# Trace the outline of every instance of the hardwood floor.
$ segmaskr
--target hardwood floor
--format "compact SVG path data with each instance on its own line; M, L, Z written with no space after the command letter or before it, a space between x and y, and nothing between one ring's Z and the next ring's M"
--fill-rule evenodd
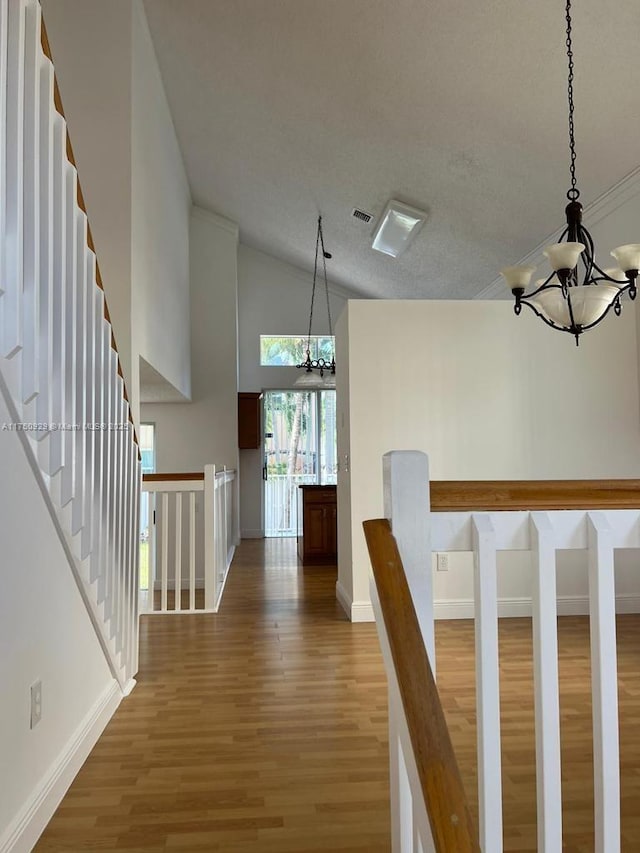
M143 617L140 669L137 688L121 705L36 847L36 851L110 851L224 851L230 853L309 853L333 850L355 853L387 853L390 847L385 675L373 624L350 625L335 600L335 568L297 566L294 540L243 541L234 560L219 615ZM531 623L524 618L500 622L505 851L536 850ZM563 763L564 851L575 853L593 851L593 806L588 619L563 617L559 623ZM472 622L437 622L438 683L472 809L476 800L474 650ZM640 616L622 616L618 621L621 722L623 852L640 851L640 659Z
M231 570L219 615L152 616L142 618L140 671L136 689L121 705L37 845L37 851L204 851L289 853L336 850L352 853L386 853L389 849L389 808L385 678L374 625L349 624L335 599L336 568L297 566L294 540L243 541Z

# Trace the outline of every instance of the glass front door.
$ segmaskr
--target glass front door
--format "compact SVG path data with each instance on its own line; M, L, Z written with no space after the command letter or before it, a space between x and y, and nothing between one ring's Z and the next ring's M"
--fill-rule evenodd
M336 450L335 391L269 391L264 394L264 421L265 428L263 477L264 481L265 537L295 536L297 532L297 504L298 486L302 484L323 484L336 482Z

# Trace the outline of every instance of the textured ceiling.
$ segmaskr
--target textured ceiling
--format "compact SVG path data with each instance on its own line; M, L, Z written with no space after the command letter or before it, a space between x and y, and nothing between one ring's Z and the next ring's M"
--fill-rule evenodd
M491 283L500 267L517 261L562 224L567 184L565 14L562 0L440 0L144 0L148 19L195 202L237 221L243 242L307 269L312 268L317 213L323 213L326 247L335 254L328 271L335 282L369 297L470 298ZM574 11L575 86L578 182L587 205L640 164L639 64L637 58L640 15L639 0L579 0ZM429 221L408 251L396 261L370 250L371 227L350 217L354 205L378 216L391 196L429 210Z

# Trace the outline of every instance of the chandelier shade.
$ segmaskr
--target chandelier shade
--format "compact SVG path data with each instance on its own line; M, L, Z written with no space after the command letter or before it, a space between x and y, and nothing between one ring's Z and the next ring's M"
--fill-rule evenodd
M303 369L303 373L294 383L296 387L321 388L335 388L335 376L336 368L334 342L326 267L326 260L333 256L325 250L321 216L318 216L312 291L307 340L306 357L304 361L295 366L299 369ZM332 350L330 359L318 356L315 360L311 356L311 346L314 310L318 273L318 262L321 254L322 260L322 269L328 321L329 335L331 342Z
M636 282L640 265L640 244L626 244L611 251L619 267L603 269L596 263L594 240L582 223L582 206L578 200L580 193L577 187L573 89L574 67L572 44L571 0L566 0L566 43L568 66L567 88L571 187L567 193L568 203L565 210L567 224L558 243L548 246L543 253L548 260L552 271L544 278L537 280L533 290L528 290L535 267L527 265L505 267L501 272L515 299L514 311L518 316L525 305L553 329L573 334L577 345L582 333L598 324L613 307L615 315L620 315L622 308L621 298L626 292L633 301L636 295Z

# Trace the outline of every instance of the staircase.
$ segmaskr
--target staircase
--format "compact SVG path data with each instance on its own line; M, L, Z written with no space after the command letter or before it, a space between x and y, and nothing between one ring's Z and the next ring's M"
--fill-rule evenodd
M133 687L138 655L138 522L141 478L138 446L112 329L38 0L0 0L0 389L12 420L6 427L17 432L56 529L110 667L125 695Z

